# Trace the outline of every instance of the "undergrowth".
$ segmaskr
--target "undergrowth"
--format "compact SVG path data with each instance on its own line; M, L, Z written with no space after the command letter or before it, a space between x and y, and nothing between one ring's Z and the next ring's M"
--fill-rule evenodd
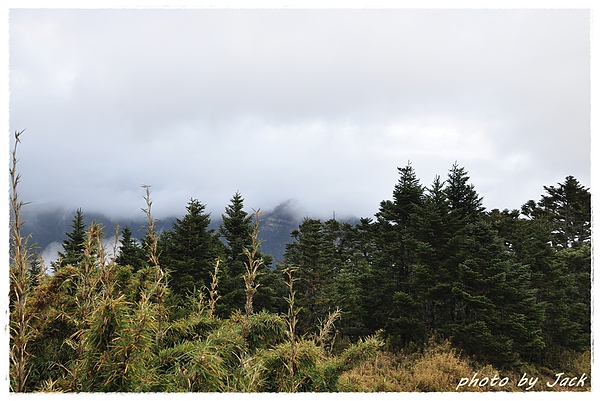
M355 367L342 374L339 380L339 391L346 392L492 392L502 391L507 392L542 391L590 391L591 387L590 377L591 367L590 351L579 354L572 354L564 360L564 369L555 372L545 368L524 364L510 371L500 371L492 366L479 364L464 356L446 340L431 340L421 351L402 353L395 353L379 350L374 358L366 359ZM584 386L560 386L560 381L552 387L548 385L555 382L557 373L564 373L560 378L567 377L580 379L583 373L586 378ZM531 382L521 382L525 373L527 380L538 378L534 385L529 388ZM459 386L462 378L464 384ZM577 379L570 382L577 383Z

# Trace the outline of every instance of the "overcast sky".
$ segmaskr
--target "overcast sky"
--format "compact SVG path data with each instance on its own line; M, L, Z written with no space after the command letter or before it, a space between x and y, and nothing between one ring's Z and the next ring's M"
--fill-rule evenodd
M39 206L54 205L103 212L114 217L139 216L144 205L142 184L151 185L155 216L183 215L189 198L198 199L219 216L235 191L241 191L247 208L268 210L289 198L314 217L337 215L373 216L383 199L389 199L398 177L397 168L411 162L424 186L429 186L437 173L444 178L455 161L466 168L487 209L518 208L529 199L539 200L545 185L555 185L571 174L588 188L590 184L590 11L583 9L526 10L292 9L185 9L11 9L9 13L10 132L25 130L19 150L22 199Z

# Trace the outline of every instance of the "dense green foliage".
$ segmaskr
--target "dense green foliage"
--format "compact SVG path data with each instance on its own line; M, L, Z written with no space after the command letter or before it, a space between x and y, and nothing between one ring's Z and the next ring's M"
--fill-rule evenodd
M73 220L71 225L72 231L66 234L67 238L63 242L62 246L63 248L63 252L59 252L59 259L58 263L55 267L63 267L69 265L75 265L81 261L83 257L86 231L86 226L84 222L84 216L82 210L78 209Z
M525 363L558 369L567 355L589 351L591 338L591 265L590 192L570 176L559 187L547 186L539 201L527 201L521 210L486 211L464 168L452 165L446 180L436 177L430 187L422 186L411 164L401 168L391 199L382 201L374 218L362 218L356 226L333 219L323 221L307 217L293 233L282 263L276 267L260 249L260 212L246 213L240 192L233 195L218 231L209 230L210 216L201 202L191 198L184 216L176 220L171 230L155 232L148 187L146 194L148 224L146 236L140 244L125 226L114 256L105 250L102 227L95 223L84 226L82 211L78 209L53 271L45 274L38 259L19 256L27 247L20 242L18 229L11 239L11 388L15 391L121 392L240 391L340 391L339 376L361 363L372 360L384 343L388 352L423 348L432 337L445 339L473 360L507 370ZM19 206L14 195L14 225L20 228ZM16 269L28 264L27 275Z
M464 168L453 165L445 182L437 176L429 188L422 187L411 164L399 169L399 179L393 190L392 199L383 201L374 219L364 219L354 227L331 220L324 222L307 218L293 234L295 241L287 246L286 263L299 266L298 277L302 280L298 295L298 304L304 307L304 321L314 322L324 318L326 311L341 304L346 313L339 327L340 335L353 339L383 328L389 348L398 349L413 344L424 344L431 335L440 335L476 359L502 367L516 366L524 362L560 367L560 355L572 351L580 352L590 348L591 263L590 192L571 177L557 187L545 187L546 192L539 202L528 201L521 211L486 211Z

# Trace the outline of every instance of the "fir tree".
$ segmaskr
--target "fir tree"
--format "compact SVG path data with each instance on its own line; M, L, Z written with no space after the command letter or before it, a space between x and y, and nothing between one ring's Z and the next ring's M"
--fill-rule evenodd
M41 278L45 275L45 270L42 258L40 254L36 252L32 252L32 255L28 271L28 275L30 282L31 287L34 288L38 286Z
M132 266L132 272L136 272L144 266L145 261L144 250L133 236L131 229L125 226L122 231L121 245L119 249L119 253L116 259L116 263L121 266Z
M543 307L535 299L535 291L531 285L529 268L516 263L509 258L501 239L487 222L480 220L469 224L461 234L453 240L454 253L451 268L453 272L451 305L454 311L451 319L442 324L441 330L467 351L499 366L515 363L519 355L525 358L531 358L542 350L544 346L541 329L544 315Z
M225 239L226 245L225 249L227 274L220 283L223 293L220 306L222 314L226 316L234 311L245 308L246 296L246 285L243 277L247 273L246 266L250 261L248 257L248 251L258 245L254 252L254 258L261 261L258 271L258 286L253 301L256 310L265 309L271 311L281 311L283 306L281 301L285 290L285 286L281 277L270 269L273 259L271 255L264 254L260 248L260 242L259 238L254 238L258 243L253 243L253 238L256 229L255 222L258 212L250 214L244 211L244 199L240 193L236 192L231 199L222 216L222 223L219 229L220 236Z
M243 277L245 270L245 264L248 260L244 251L249 248L251 243L252 223L253 216L244 211L244 200L240 193L236 192L230 200L231 204L226 207L219 230L220 235L226 240L226 264L228 272L228 277L222 283L224 294L222 302L229 307L230 311L243 308L245 300L244 282Z
M365 293L363 283L369 269L367 244L369 240L362 230L365 226L354 227L348 223L341 223L332 218L324 223L324 230L325 238L334 245L335 257L332 265L334 276L329 295L331 307L340 308L340 321L336 323L336 329L341 338L345 337L355 341L369 333L365 325L365 311L363 306L365 301ZM363 220L363 224L367 223Z
M67 238L63 242L63 252L58 253L59 256L58 267L63 267L69 265L76 266L83 260L86 235L86 226L84 222L84 216L81 209L77 209L71 224L72 230L66 234Z
M520 251L519 255L530 260L539 294L539 298L546 304L546 319L544 323L544 332L549 349L545 356L546 360L553 360L559 349L585 350L590 347L591 317L591 220L590 193L573 176L568 176L558 187L544 186L546 192L537 203L531 200L522 206L521 212L526 219L521 220L520 226L524 233L514 243L515 249ZM535 243L531 239L537 239L537 248L530 249ZM525 241L518 241L525 235Z
M464 219L468 221L478 217L484 209L482 205L482 198L476 192L473 184L468 183L470 177L464 167L460 167L456 162L449 171L446 183L445 191L451 213L458 219Z
M180 302L188 296L204 288L208 288L212 279L211 275L214 269L215 260L222 257L223 245L213 230L209 229L210 215L205 212L205 206L196 199L191 199L186 208L187 212L184 217L175 221L172 230L164 232L160 238L162 253L162 262L169 272L169 287Z
M526 203L521 209L523 214L532 219L546 219L553 227L553 241L555 245L565 248L579 246L591 240L591 197L588 189L584 187L572 176L567 176L564 183L559 183L558 187L550 186L543 186L548 195L543 195L537 203L531 200Z
M398 168L399 178L394 188L392 200L388 200L381 202L379 210L376 214L377 219L376 226L377 233L375 239L377 246L377 251L374 256L371 283L374 287L367 291L369 298L368 302L370 313L371 327L385 328L388 333L405 342L414 340L417 332L422 331L417 311L417 307L410 284L410 277L417 261L415 258L418 241L416 235L417 230L416 223L424 205L424 189L416 176L415 169L409 164L402 168Z
M431 186L426 193L422 212L416 219L418 245L415 251L417 262L413 268L413 274L411 278L411 286L419 303L423 322L429 331L437 330L445 321L449 321L452 314L451 302L453 274L449 264L451 254L454 250L449 246L450 240L454 234L450 225L449 204L440 176L436 176Z
M401 281L409 276L415 244L414 234L415 230L414 220L421 212L424 200L424 190L420 183L412 166L408 164L405 168L398 168L400 176L398 181L394 188L392 201L385 201L381 202L380 208L376 215L379 225L379 234L381 258L378 263L383 264L382 268L390 270L392 275L389 279L393 280L395 284L399 286Z
M329 295L330 287L334 276L333 269L333 244L327 241L324 234L322 222L317 219L305 218L297 230L293 230L291 234L295 241L286 245L286 251L284 255L284 263L288 266L298 267L295 275L297 279L296 289L298 306L301 308L298 329L303 332L316 326L319 319L325 318L330 305Z
M229 262L229 268L231 276L241 276L244 271L244 263L245 259L244 250L250 246L251 242L252 224L253 216L244 211L244 200L240 193L236 192L230 200L231 204L226 207L225 212L222 216L222 223L219 229L219 233L227 240L227 259Z

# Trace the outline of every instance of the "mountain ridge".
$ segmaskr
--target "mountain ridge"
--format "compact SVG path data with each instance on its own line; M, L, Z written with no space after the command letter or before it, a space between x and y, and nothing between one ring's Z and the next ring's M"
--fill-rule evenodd
M22 213L25 222L22 231L25 236L30 236L29 242L43 258L46 264L56 259L58 251L62 251L62 243L66 238L66 234L72 230L71 225L76 211L56 206L38 207L36 208L23 208ZM291 232L298 228L304 218L309 217L290 199L281 203L270 210L265 211L261 217L259 237L262 251L267 254L273 256L274 264L283 260L286 243L292 243ZM120 228L129 227L134 237L140 240L144 236L147 223L144 217L134 218L111 218L101 213L93 212L86 213L83 209L84 222L88 227L92 221L102 225L107 243L113 243L117 224ZM173 224L178 217L159 218L156 222L156 227L158 232L172 229ZM222 217L220 213L215 219L212 215L209 229L217 231L222 221ZM351 217L338 220L351 222L358 221L358 218Z

